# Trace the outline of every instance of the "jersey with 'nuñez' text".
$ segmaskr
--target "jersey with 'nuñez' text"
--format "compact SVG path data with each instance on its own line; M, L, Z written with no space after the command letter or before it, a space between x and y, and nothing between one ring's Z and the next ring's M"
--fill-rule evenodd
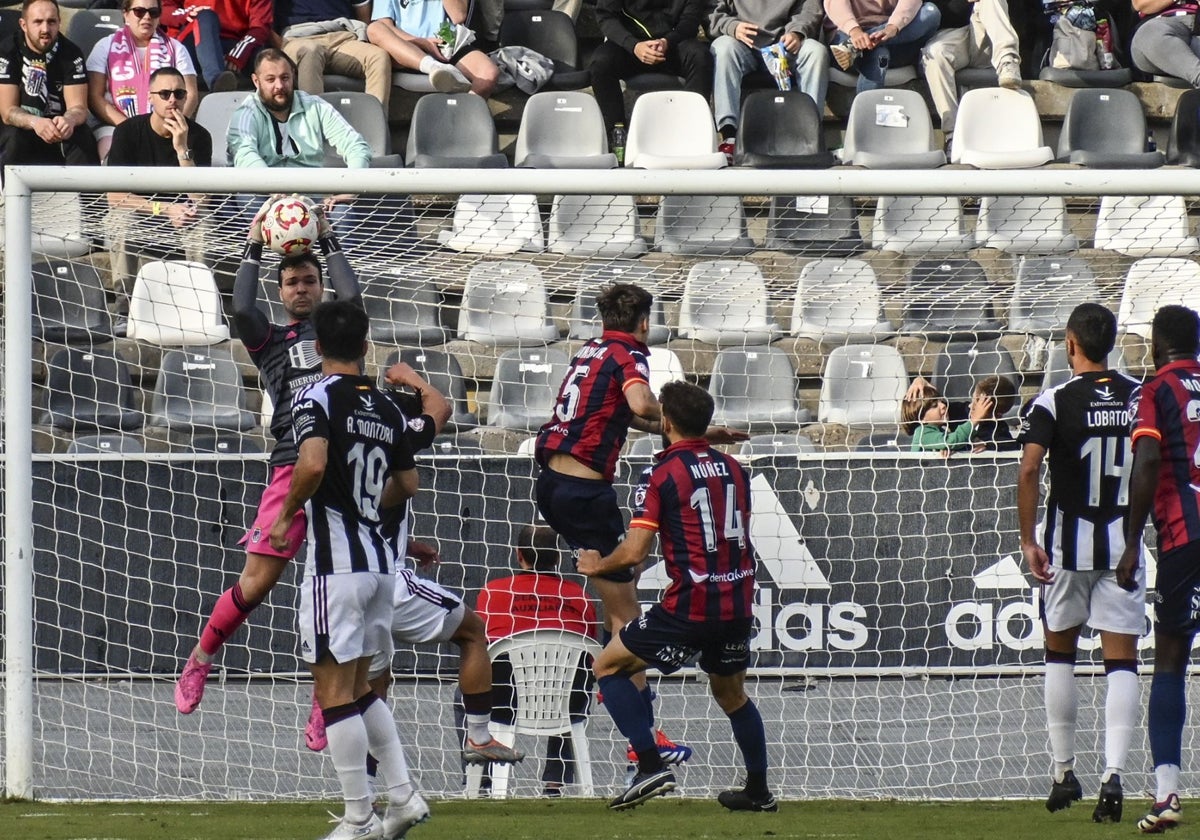
M1152 379L1133 396L1130 408L1133 419L1131 438L1135 445L1138 439L1148 434L1160 442L1161 463L1154 503L1154 517L1160 551L1167 552L1200 540L1200 364L1195 360L1181 360L1164 365Z
M414 469L415 463L405 432L408 422L398 408L365 377L339 374L325 377L297 394L293 407L293 421L297 448L310 438L322 438L328 440L328 460L320 486L307 503L309 551L305 576L360 572L392 573L396 564L397 545L383 531L380 505L384 488L392 471Z
M643 473L642 482L635 491L633 517L629 527L657 530L664 563L671 581L660 606L676 618L697 622L724 621L751 618L755 569L750 538L750 485L748 472L733 458L711 448L703 439L689 439L676 442L657 455L658 462Z
M1046 448L1051 488L1046 499L1043 544L1054 566L1068 570L1113 570L1124 550L1129 511L1129 486L1132 457L1129 451L1129 398L1140 383L1118 372L1086 372L1036 396L1025 412L1017 439L1020 444L1035 444Z
M605 331L600 338L588 341L574 357L557 396L551 420L541 427L535 450L538 462L544 466L552 452L569 453L583 464L613 480L617 458L626 439L633 414L624 396L624 391L634 383L648 384L649 370L646 346L629 334L615 331Z

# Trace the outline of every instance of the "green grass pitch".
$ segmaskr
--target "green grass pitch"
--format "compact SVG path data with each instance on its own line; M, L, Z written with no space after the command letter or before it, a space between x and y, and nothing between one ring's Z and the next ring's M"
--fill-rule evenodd
M1049 814L1040 802L964 802L820 801L782 802L776 814L732 814L709 800L663 799L624 813L609 812L601 800L536 800L431 802L433 820L410 830L407 840L653 840L658 837L685 840L749 840L753 838L818 840L822 838L903 840L949 836L959 840L1002 840L1052 836L1056 840L1096 840L1137 835L1135 824L1149 803L1139 797L1127 799L1123 823L1098 825L1091 822L1092 802L1086 799L1063 813ZM174 840L306 840L323 836L329 828L327 810L338 810L341 803L17 803L0 804L0 838L19 840L145 840L156 837Z

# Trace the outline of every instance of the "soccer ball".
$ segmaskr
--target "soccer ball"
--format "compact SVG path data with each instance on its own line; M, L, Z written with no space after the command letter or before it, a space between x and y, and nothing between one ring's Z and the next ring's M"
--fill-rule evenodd
M269 249L283 256L311 251L318 238L319 227L317 213L312 203L305 198L297 196L288 196L279 199L270 205L261 222L261 231L264 243Z

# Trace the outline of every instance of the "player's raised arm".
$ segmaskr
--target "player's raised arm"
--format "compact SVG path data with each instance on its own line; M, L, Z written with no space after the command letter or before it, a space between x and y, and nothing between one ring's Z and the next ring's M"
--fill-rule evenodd
M258 307L261 265L264 240L262 236L261 223L268 209L279 196L273 195L262 205L251 223L243 257L236 272L232 298L233 302L233 317L238 330L238 334L247 349L254 350L262 346L270 336L270 321Z
M435 422L434 436L440 433L453 414L453 408L448 399L422 377L408 364L399 361L388 368L385 374L385 381L394 386L405 386L414 390L421 403L421 412L431 417Z
M332 226L329 222L324 208L320 205L314 205L319 225L318 244L326 261L326 268L330 283L337 300L350 301L360 301L361 293L356 274L343 251Z

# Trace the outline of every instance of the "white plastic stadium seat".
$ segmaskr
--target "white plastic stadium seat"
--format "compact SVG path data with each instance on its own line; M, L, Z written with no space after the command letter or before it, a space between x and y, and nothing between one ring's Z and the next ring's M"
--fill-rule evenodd
M718 169L727 166L726 156L717 150L717 139L711 111L704 96L693 92L672 90L643 93L637 100L631 113L626 147L625 166L631 168L658 169Z
M1151 325L1155 312L1164 305L1182 304L1200 312L1200 264L1188 259L1174 258L1148 258L1139 260L1129 268L1118 311L1118 331L1139 336L1147 340L1151 339Z
M514 345L522 343L545 343L558 338L557 328L549 318L548 295L542 274L536 266L516 261L480 262L470 270L466 280L459 323L459 338L494 345Z
M966 229L959 198L946 196L885 196L878 199L872 232L872 248L903 253L948 253L970 250L974 243L973 234Z
M160 345L179 346L214 344L229 339L229 327L224 324L220 297L212 271L202 263L178 261L154 261L144 264L138 273L130 301L127 334L129 338Z
M891 325L883 316L882 294L874 271L867 262L857 259L818 259L806 264L799 275L793 306L790 327L791 334L828 342L859 341L874 341L894 331Z
M246 98L255 94L248 94L244 91L210 92L201 99L195 118L197 123L207 129L212 137L212 166L217 167L232 166L228 156L227 134L233 114Z
M977 246L997 249L1015 254L1034 253L1059 254L1075 250L1078 244L1076 236L1070 232L1064 198L1060 196L985 196L981 200L976 233Z
M901 400L908 387L907 373L903 358L897 349L889 345L847 345L833 349L828 357L822 383L818 412L818 422L855 426L895 425L898 418Z
M961 98L952 141L950 161L986 169L1030 168L1047 163L1054 157L1053 151L1043 144L1041 121L1032 97L1024 91L990 87L969 90Z
M535 195L463 194L456 203L451 229L439 231L438 244L455 251L501 256L523 251L542 251L545 245L540 214Z
M692 265L685 283L679 317L679 335L683 337L725 346L735 345L739 346L767 344L777 336L778 328L771 320L765 281L760 269L754 263L732 260L715 260Z
M1134 257L1173 257L1196 253L1200 248L1197 238L1191 234L1186 205L1183 196L1106 196L1102 198L1096 225L1095 246L1101 249L1113 250Z
M653 393L657 396L665 384L672 381L685 380L685 373L681 361L674 352L663 347L656 347L652 348L648 358L649 370L649 386Z

